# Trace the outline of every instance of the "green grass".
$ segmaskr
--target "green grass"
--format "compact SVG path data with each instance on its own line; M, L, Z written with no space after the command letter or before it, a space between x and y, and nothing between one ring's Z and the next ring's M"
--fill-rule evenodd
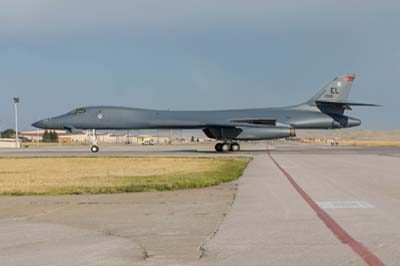
M165 191L200 188L217 185L224 182L230 182L241 176L250 159L246 158L219 158L203 157L199 158L155 157L151 158L147 157L140 158L134 157L55 157L51 158L0 158L0 195L56 195L79 194L97 194L120 193L154 191Z

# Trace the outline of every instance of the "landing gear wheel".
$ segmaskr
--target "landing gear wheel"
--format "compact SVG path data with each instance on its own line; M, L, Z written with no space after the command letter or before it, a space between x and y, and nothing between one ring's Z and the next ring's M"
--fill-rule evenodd
M222 150L222 143L218 143L215 145L215 149L217 152L221 152Z
M232 143L230 149L231 151L235 152L240 150L240 145L237 143Z
M96 153L99 151L99 147L95 145L94 145L92 146L91 147L91 152Z
M222 146L222 151L225 152L229 151L231 147L229 146L232 146L228 143L223 143Z

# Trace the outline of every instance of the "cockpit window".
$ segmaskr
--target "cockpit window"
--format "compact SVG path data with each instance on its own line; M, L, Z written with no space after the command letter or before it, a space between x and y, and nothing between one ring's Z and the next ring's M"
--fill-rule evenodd
M78 114L81 114L86 112L86 109L84 108L79 108L77 109L76 109L70 112L69 114L76 114L74 115Z

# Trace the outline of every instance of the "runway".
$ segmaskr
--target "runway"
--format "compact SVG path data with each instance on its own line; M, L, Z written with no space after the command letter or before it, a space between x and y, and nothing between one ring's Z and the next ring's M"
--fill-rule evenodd
M207 189L172 192L87 196L37 197L2 197L0 211L0 265L27 265L35 258L42 265L140 265L370 265L397 265L400 260L400 178L399 174L400 148L370 148L336 147L275 142L243 145L243 149L240 153L219 154L212 152L211 145L196 145L161 147L104 147L104 153L98 155L141 156L157 155L190 156L254 156L253 160L244 174L237 182ZM42 149L27 149L12 152L0 151L0 156L26 156L91 155L82 147L74 147L58 152L57 147ZM54 260L58 256L66 256L66 261Z
M316 145L308 145L296 142L276 141L268 141L270 142L247 143L241 143L242 150L238 152L220 153L215 152L214 147L215 143L187 144L159 145L150 146L136 145L109 145L100 146L100 153L91 153L89 145L61 145L41 146L31 145L30 147L21 149L0 149L0 157L33 157L42 156L46 157L53 156L233 156L250 155L252 156L265 154L267 150L271 150L275 154L369 154L395 156L400 156L400 148L392 147L364 147L342 146Z

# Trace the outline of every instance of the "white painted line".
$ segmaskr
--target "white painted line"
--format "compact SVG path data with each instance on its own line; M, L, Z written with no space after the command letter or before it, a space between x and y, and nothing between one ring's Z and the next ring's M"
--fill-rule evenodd
M325 201L321 202L317 202L320 208L325 209L360 209L373 208L374 206L364 201Z

